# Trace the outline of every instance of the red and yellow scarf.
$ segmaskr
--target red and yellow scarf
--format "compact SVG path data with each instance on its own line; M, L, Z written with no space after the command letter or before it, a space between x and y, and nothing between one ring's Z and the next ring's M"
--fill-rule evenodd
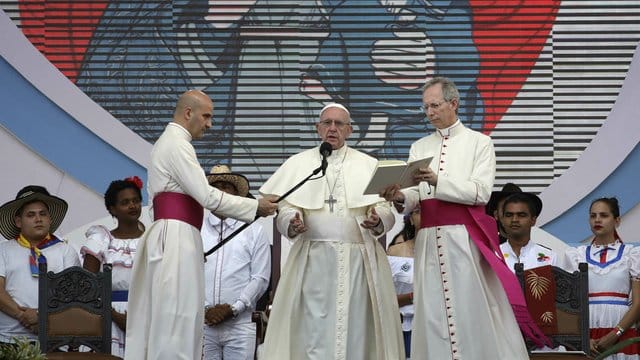
M31 254L29 260L30 269L32 277L38 277L39 272L38 265L40 263L46 263L46 257L43 255L41 250L61 242L62 241L50 233L40 242L34 246L21 234L16 238L17 243L21 246L31 250Z

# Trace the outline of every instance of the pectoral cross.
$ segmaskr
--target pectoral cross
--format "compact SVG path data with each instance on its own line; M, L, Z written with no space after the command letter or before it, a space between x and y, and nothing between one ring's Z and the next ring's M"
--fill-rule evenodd
M330 209L330 211L332 214L334 210L333 208L334 204L338 202L337 201L333 196L331 193L329 197L327 200L323 201L328 204Z

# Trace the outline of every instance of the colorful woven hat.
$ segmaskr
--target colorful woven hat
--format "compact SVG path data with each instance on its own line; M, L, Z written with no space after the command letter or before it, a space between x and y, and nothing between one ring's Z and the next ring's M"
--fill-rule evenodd
M20 234L20 230L15 224L14 219L18 211L25 205L37 201L43 202L48 208L51 219L50 233L53 233L61 224L67 212L68 206L66 201L58 197L50 195L45 187L34 185L29 185L20 190L17 195L15 200L10 201L4 204L0 208L0 233L7 239L14 239Z

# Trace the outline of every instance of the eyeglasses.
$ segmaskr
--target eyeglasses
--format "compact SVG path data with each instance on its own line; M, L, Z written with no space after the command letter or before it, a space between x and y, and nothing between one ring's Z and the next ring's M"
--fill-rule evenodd
M347 126L351 124L350 123L341 121L339 120L330 120L326 119L328 120L323 120L318 123L322 127L327 128L331 127L332 123L337 128L342 129Z
M441 101L436 103L426 104L424 104L420 107L421 111L425 112L430 108L437 111L440 107L443 104L450 101L444 100Z

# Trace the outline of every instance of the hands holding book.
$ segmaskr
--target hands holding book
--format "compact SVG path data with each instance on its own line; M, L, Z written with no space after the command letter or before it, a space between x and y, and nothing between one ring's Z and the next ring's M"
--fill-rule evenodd
M437 181L437 176L429 167L432 157L415 160L409 163L397 160L379 160L373 174L363 194L379 194L387 187L391 184L396 184L403 188L411 187L416 185L423 181L427 181L430 185L434 186Z
M384 198L388 201L392 201L397 210L401 213L404 209L404 205L405 195L400 191L401 185L399 184L393 184L385 187L379 192L379 196ZM436 186L438 176L431 168L428 167L424 168L419 168L413 171L412 176L414 186L419 184L421 182L426 182L432 186Z
M438 176L431 168L427 167L428 168L420 168L414 171L413 175L414 185L418 185L420 182L425 181L434 187L437 183Z
M400 191L400 184L394 184L388 186L381 190L379 196L384 198L388 201L392 201L397 211L401 213L403 212L404 208L405 195Z

